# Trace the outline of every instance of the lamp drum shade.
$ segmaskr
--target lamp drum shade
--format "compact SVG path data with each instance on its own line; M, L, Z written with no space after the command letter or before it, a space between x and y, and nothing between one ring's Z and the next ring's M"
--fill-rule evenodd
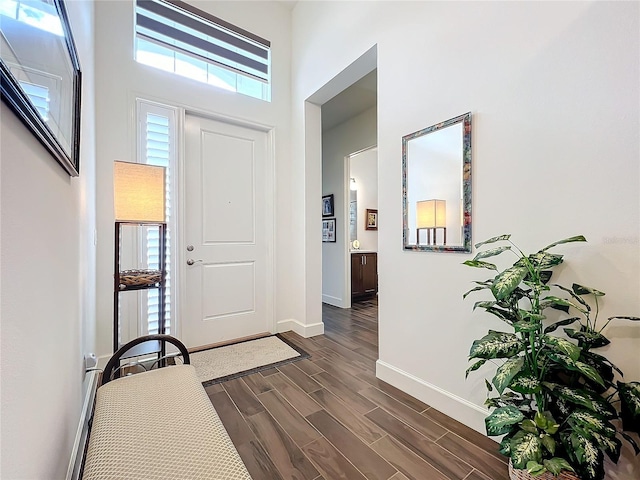
M446 200L430 199L430 200L417 201L417 229L430 228L446 228Z
M165 167L135 163L114 161L114 195L115 217L116 221L133 222L165 222Z

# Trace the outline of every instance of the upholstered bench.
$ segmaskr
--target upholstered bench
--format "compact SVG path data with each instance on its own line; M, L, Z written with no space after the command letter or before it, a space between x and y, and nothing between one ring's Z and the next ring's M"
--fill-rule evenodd
M83 471L83 480L133 480L202 479L239 480L252 479L238 454L196 374L194 366L188 365L173 365L167 367L118 378L102 385L97 391L95 408Z

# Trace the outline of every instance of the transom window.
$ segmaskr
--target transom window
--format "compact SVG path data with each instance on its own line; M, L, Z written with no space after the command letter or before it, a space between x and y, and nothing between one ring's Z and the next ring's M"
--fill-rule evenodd
M148 65L215 86L270 102L271 94L270 83L271 75L270 42L181 1L171 0L136 0L136 38L135 59L140 63Z

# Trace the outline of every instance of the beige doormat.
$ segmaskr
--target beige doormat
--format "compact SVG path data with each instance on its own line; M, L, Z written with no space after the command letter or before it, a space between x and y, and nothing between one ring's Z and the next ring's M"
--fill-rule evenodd
M190 363L195 367L197 375L205 387L214 384L299 360L310 357L308 353L277 335L274 335L200 351L190 354Z

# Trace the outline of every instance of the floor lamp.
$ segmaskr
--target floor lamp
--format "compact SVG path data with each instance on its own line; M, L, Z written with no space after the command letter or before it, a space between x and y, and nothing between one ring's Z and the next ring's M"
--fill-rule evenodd
M119 347L119 314L120 292L137 290L158 289L158 333L165 333L165 282L166 278L165 259L166 236L165 205L165 167L117 161L114 164L115 247L114 267L114 353ZM122 227L126 225L145 227L157 227L159 232L159 269L150 269L121 270L121 253ZM137 351L129 356L143 354Z
M442 228L444 233L443 241L443 245L446 245L446 201L438 199L430 199L417 202L417 234L416 243L420 245L419 236L420 230L427 229L427 245L436 245L436 232L438 228ZM433 238L430 237L433 233Z

